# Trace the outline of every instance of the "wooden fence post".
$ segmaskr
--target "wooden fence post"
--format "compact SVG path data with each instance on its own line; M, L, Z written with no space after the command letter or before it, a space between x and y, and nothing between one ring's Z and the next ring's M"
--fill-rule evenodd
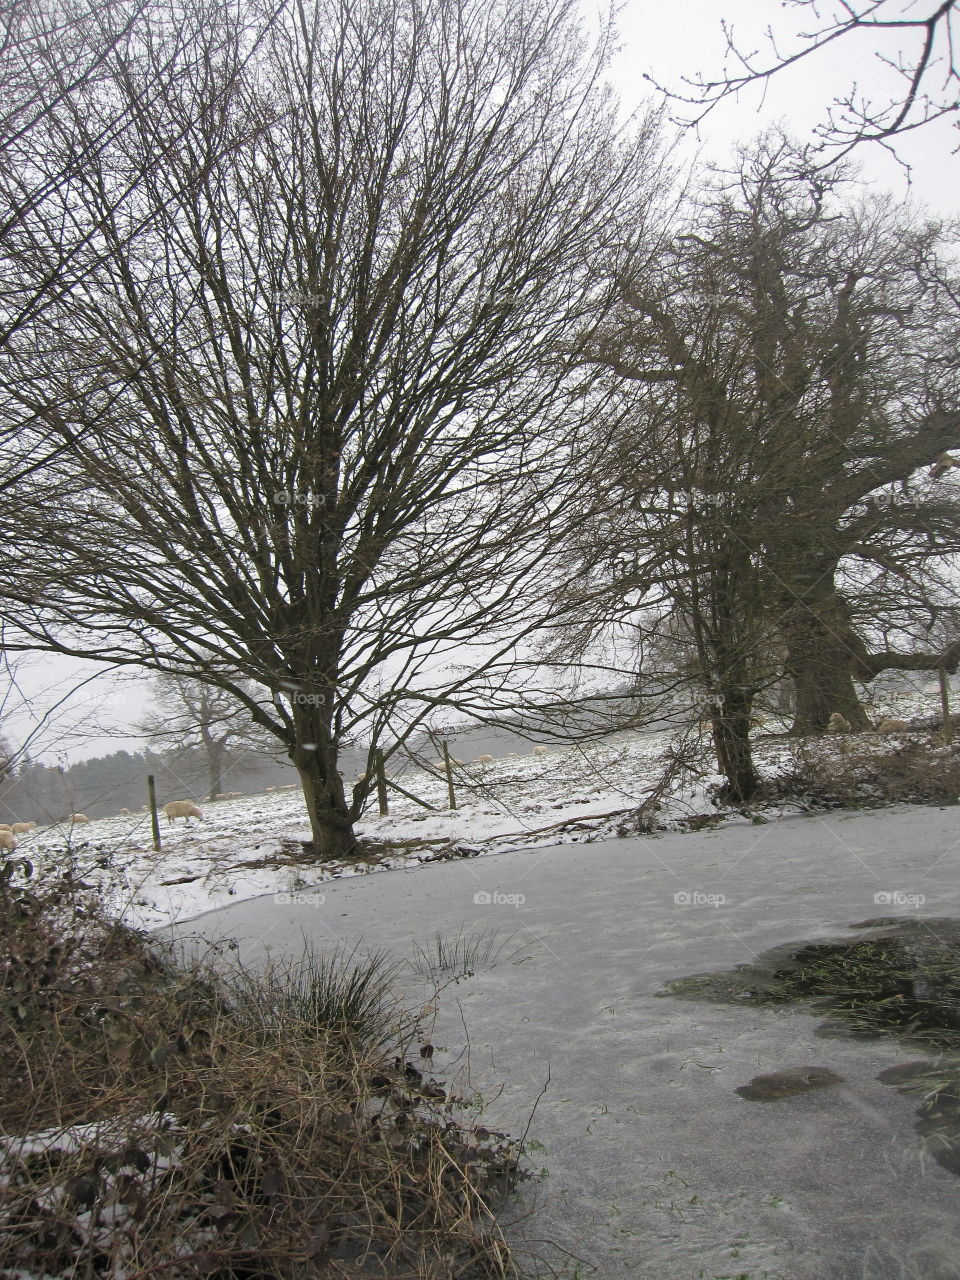
M445 770L447 779L448 793L448 807L451 811L457 809L453 780L452 769L452 764L449 749L449 745L447 740L443 740L442 744L444 759Z
M156 797L155 780L154 775L148 775L147 780L149 804L151 815L153 838L153 846L155 851L161 852L161 840Z
M945 667L941 666L938 671L943 722L943 736L945 742L950 742L952 738L952 728L949 703L949 689Z

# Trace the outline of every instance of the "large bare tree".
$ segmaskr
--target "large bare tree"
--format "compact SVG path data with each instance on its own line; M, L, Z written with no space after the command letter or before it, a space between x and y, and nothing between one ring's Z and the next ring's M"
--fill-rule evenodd
M620 322L600 326L581 354L608 369L621 388L620 417L599 444L591 476L616 496L604 513L597 503L576 536L583 581L600 601L596 578L606 570L607 607L586 615L605 627L613 616L631 620L641 641L670 619L689 639L693 660L686 673L705 691L720 760L732 797L748 797L756 782L748 745L750 706L757 693L778 678L781 659L796 685L796 731L823 731L836 711L860 729L868 724L855 684L890 669L956 668L960 650L955 637L943 648L929 637L955 604L954 557L960 546L960 507L940 455L960 442L960 382L955 355L960 324L952 231L883 199L865 199L846 191L842 171L822 174L807 152L774 131L745 153L736 175L720 175L698 195L659 265L625 289ZM618 553L628 572L610 572Z
M0 592L22 644L196 678L231 692L284 747L300 772L317 850L330 856L350 852L365 783L347 797L336 764L341 743L358 739L389 754L434 711L483 688L501 687L544 609L538 577L563 571L558 535L574 517L567 503L586 423L599 411L594 382L557 355L604 313L643 236L657 136L652 119L623 129L601 79L606 47L586 48L572 5L471 0L291 0L278 19L221 16L196 49L201 72L140 112L137 64L122 64L111 86L137 122L47 204L53 255L61 218L96 228L86 284L19 334L0 391L7 412L55 436L60 457L20 485L2 517L11 554ZM50 163L93 122L76 112L49 129ZM145 175L120 217L111 193L130 171ZM246 679L271 691L269 709L244 692ZM17 267L42 273L46 259L36 248Z

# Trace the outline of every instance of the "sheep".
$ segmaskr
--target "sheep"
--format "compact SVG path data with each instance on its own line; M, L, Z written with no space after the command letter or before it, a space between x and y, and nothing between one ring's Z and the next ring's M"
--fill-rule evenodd
M853 730L850 721L840 713L835 711L830 715L825 732L833 734L849 733Z
M493 755L485 754L476 757L474 763L481 764L485 764L492 763L494 759Z
M163 807L169 823L182 816L189 823L190 818L202 819L202 812L191 801L185 800L171 801Z
M243 793L239 792L231 792L226 794L226 798L238 798L242 797Z
M910 727L908 723L902 720L894 718L884 718L879 721L876 726L876 732L883 734L903 733L909 731Z
M119 816L131 816L131 809L124 807L119 810Z
M542 756L548 754L549 748L545 746L535 746L532 750L532 755L537 756Z
M276 792L279 788L276 786L269 786L265 789L267 793L271 792Z
M28 833L33 830L36 825L32 820L28 822L19 822L12 824L11 832L15 835Z
M69 816L69 821L74 825L81 825L89 823L89 819L85 814L79 813L75 813L70 815Z
M944 453L939 456L931 467L930 472L931 479L938 479L953 467L959 467L960 463L948 453Z
M290 783L292 784L286 784L278 789L286 791L294 790L298 789L299 784Z
M11 831L0 829L0 849L6 850L12 852L16 850L16 841Z
M213 799L216 801L225 800L227 797L226 793L219 792L214 794Z

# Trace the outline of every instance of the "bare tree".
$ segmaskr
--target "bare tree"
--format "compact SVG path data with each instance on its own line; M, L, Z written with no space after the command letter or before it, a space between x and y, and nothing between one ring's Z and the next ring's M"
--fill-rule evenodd
M625 290L622 316L593 333L582 355L610 370L621 388L621 412L592 460L592 477L612 495L606 514L586 519L578 534L583 580L595 594L606 569L608 607L584 617L605 626L613 616L631 620L640 642L672 620L688 633L693 659L686 672L706 693L720 762L733 797L748 796L756 781L747 749L752 698L779 678L781 657L796 684L796 732L823 731L835 711L861 729L868 723L855 686L884 670L956 668L960 646L931 647L929 630L956 602L952 571L960 540L960 507L945 478L944 451L960 443L960 390L955 355L959 324L951 231L884 200L845 199L841 172L822 175L803 150L774 132L746 153L734 179L722 175L695 202L659 268ZM609 571L619 555L629 571Z
M225 760L230 750L238 747L265 748L276 743L274 739L252 721L248 710L223 689L178 675L158 675L155 681L155 708L144 719L140 727L155 748L174 753L203 749L209 773L208 796L212 800L223 792L223 773ZM246 690L249 698L257 701L257 691L247 685Z
M897 89L884 98L863 98L856 83L836 95L825 121L816 128L817 148L828 163L838 159L863 142L877 142L892 150L891 140L943 117L955 117L960 107L960 69L957 62L957 0L932 0L921 6L888 0L841 0L828 12L815 0L787 0L782 7L808 16L812 24L796 33L797 47L784 51L784 31L767 27L768 55L745 49L735 36L731 25L722 19L728 63L720 79L705 78L702 73L685 80L686 91L673 91L656 86L675 100L697 108L682 123L696 126L722 101L751 85L764 85L785 69L804 62L813 74L819 51L840 41L852 56L862 56L865 46L879 65L892 72Z
M652 120L624 133L600 78L606 49L585 50L571 4L490 5L486 0L321 0L313 6L292 1L265 37L258 28L216 41L189 94L168 94L64 193L62 211L99 231L88 283L24 331L1 389L9 413L43 423L63 449L57 460L21 485L3 519L12 554L0 591L22 644L195 678L231 693L283 745L300 773L317 849L330 856L350 852L365 783L347 797L336 766L340 744L363 737L370 750L395 750L432 712L505 680L544 609L537 577L562 570L557 534L566 528L583 425L597 413L597 391L558 354L603 313L643 234L656 137ZM115 181L131 169L147 175L123 219L109 208ZM111 86L136 113L140 85L135 66ZM274 700L266 709L238 681L264 686ZM232 49L227 95L219 68L220 48ZM248 41L259 40L257 56L235 70ZM70 117L71 142L85 121Z
M133 197L148 176L134 164L112 169L110 190L101 192L100 222L73 216L72 199L111 154L123 149L132 160L128 139L138 119L160 109L163 100L177 99L183 112L190 85L216 65L223 95L256 42L239 47L217 16L223 7L211 0L179 0L159 6L151 0L69 0L10 0L0 11L0 179L0 367L7 359L10 339L91 279L106 247L101 231L104 220L133 242L142 209ZM26 422L17 418L0 423L0 492L10 489L63 447L39 418ZM148 161L161 166L184 139L191 118L187 109L178 129L171 130ZM115 90L126 74L137 82L137 96Z

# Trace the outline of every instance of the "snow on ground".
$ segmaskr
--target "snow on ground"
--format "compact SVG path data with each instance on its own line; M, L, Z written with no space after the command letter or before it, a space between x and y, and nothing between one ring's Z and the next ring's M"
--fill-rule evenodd
M274 893L295 894L330 879L459 856L470 856L616 836L622 823L643 804L663 777L668 750L678 741L675 731L613 735L601 742L503 758L489 763L468 762L455 768L456 811L449 811L446 780L439 772L409 767L395 778L430 809L391 790L388 816L380 817L373 797L356 829L359 837L400 847L365 862L320 864L305 862L300 844L311 838L302 792L287 789L216 802L197 801L204 814L201 822L161 819L162 853L154 852L149 814L136 814L93 820L85 825L54 824L19 838L18 853L32 859L40 876L45 866L62 865L66 845L75 852L86 882L97 884L103 896L132 926L152 929L241 900ZM659 805L658 822L668 825L702 814L716 815L707 790L719 783L709 732L694 738L695 767L679 776ZM765 775L772 775L787 762L791 748L779 734L786 724L770 721L756 739L756 759ZM930 700L911 695L891 705L885 714L931 713ZM768 816L798 812L792 805Z

